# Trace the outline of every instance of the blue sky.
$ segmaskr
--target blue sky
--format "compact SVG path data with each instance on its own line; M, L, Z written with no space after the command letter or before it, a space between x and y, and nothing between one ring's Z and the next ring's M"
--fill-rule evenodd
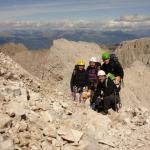
M104 20L102 21L108 20L119 17L125 15L135 14L144 15L150 15L150 0L0 0L0 20L20 20L49 21L71 20Z
M150 21L149 19L150 13L150 0L0 0L0 21L3 22L12 22L10 21L17 22L19 25L18 21L21 22L53 22L70 21L79 22L77 21L94 22L106 22L110 23L110 27L114 24L118 26L118 20L120 20L120 18L125 18L125 23L123 19L120 23L124 26L127 26L129 22L129 18L130 19L130 23L134 21L131 20L136 20L136 24L139 22L138 19L144 20L145 17L145 21ZM147 25L149 25L149 22L146 22Z

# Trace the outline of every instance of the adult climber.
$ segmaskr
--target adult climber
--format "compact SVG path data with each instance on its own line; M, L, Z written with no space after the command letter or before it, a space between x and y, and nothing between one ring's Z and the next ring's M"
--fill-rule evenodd
M107 76L108 77L112 80L113 80L117 87L116 95L117 94L120 98L119 93L121 88L121 84L123 80L124 74L123 68L122 67L120 63L117 58L116 58L114 54L110 54L109 52L104 52L102 55L103 65L102 63L101 70L105 71L105 72ZM121 101L120 99L119 108L121 108ZM112 56L114 57L111 57Z
M116 61L112 59L111 60L111 56L109 52L106 52L102 54L102 57L103 63L101 67L101 70L104 70L107 76L109 76L113 81L114 79L116 84L119 83L120 83L124 76L124 72L122 67L120 63L118 62L120 61Z
M81 102L85 101L84 100L82 95L83 93L88 91L90 84L88 74L86 70L85 69L85 61L83 60L79 60L76 66L76 70L75 68L74 71L73 71L71 79L70 84L72 95L74 98L74 100Z
M95 57L91 57L89 61L89 65L86 70L87 71L90 83L90 88L93 92L95 88L96 88L97 82L97 75L98 71L97 64L97 58Z
M119 98L117 94L116 96L115 90L116 92L117 88L115 84L111 79L107 77L105 72L103 70L99 70L101 71L98 71L98 84L95 91L94 90L94 94L92 98L91 105L92 109L93 109L100 112L101 110L103 113L104 114L108 114L108 110L111 108L115 111L117 111L117 105L119 101Z

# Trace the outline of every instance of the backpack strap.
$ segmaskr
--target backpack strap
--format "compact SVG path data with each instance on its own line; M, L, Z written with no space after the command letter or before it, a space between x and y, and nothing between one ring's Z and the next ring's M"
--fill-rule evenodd
M77 72L77 69L74 69L73 72L74 77L75 76Z
M106 78L105 83L106 89L108 86L108 78Z

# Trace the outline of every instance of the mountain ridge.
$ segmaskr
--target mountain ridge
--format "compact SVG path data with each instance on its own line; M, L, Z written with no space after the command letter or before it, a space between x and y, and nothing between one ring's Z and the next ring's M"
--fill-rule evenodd
M26 31L20 30L13 30L15 31L10 31L0 32L0 44L3 44L11 42L20 43L24 44L27 48L31 50L44 49L46 48L47 49L51 47L53 43L53 40L64 38L68 40L76 41L77 43L78 41L93 42L99 44L105 44L112 45L117 44L125 40L131 40L137 38L144 37L144 35L136 35L136 33L133 34L129 32L117 31L104 31L84 30L48 30L44 31L34 30L24 30Z

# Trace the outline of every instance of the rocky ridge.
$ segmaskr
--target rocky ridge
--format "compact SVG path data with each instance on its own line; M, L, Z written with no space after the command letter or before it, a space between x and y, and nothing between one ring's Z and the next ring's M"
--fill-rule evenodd
M53 45L50 49L46 50L38 51L30 51L22 45L20 44L16 44L12 43L1 46L0 47L0 51L7 55L9 55L14 61L18 63L29 72L33 75L44 81L45 81L45 85L47 84L51 90L55 89L57 84L57 88L60 87L59 89L62 89L62 84L63 85L65 85L63 87L69 87L68 82L69 84L68 79L70 80L72 69L76 63L79 59L83 59L86 60L87 64L85 65L88 65L89 58L93 56L93 52L98 59L100 54L101 54L101 50L100 46L94 43L83 42L79 42L69 41L65 39L57 39L59 40L54 40Z
M125 79L125 87L122 91L123 108L117 113L110 111L111 115L105 116L99 113L92 111L89 107L89 102L87 101L85 105L73 102L71 97L67 95L65 90L58 87L55 91L47 90L45 83L38 78L30 74L8 56L0 53L0 98L0 149L3 150L23 150L90 150L99 150L116 149L114 150L130 149L149 150L150 142L150 111L147 107L142 107L142 102L146 106L148 99L147 88L144 94L144 87L142 97L139 93L140 87L144 83L145 86L149 87L149 83L142 76L146 74L145 78L147 79L149 75L149 71L141 62L135 62L132 67L125 70L126 74ZM60 51L62 48L65 53L69 52L67 50L74 44L62 39L60 43L54 44L55 46L51 52L49 61L53 62L52 60L57 58L58 62L57 67L62 64L62 75L66 75L61 82L63 86L68 86L67 79L68 78L73 65L73 61L75 62L77 57L82 56L81 53L75 56L70 53L69 57L61 58L68 55ZM141 82L134 84L134 81L130 83L131 80L135 71L136 71L135 81L140 78ZM87 61L94 51L91 51L85 56ZM71 45L64 49L63 42L67 45ZM67 61L72 55L73 59ZM67 66L68 61L68 68L63 68ZM53 68L54 73L56 68ZM90 51L93 50L92 46ZM144 99L141 98L145 95ZM53 55L58 57L52 57ZM127 78L129 82L126 82ZM137 97L133 96L137 95Z
M119 59L125 68L126 67L130 67L131 64L135 61L140 61L145 65L149 67L150 67L150 38L141 38L143 39L138 39L129 41L125 41L120 44L116 50L116 52L118 55Z

